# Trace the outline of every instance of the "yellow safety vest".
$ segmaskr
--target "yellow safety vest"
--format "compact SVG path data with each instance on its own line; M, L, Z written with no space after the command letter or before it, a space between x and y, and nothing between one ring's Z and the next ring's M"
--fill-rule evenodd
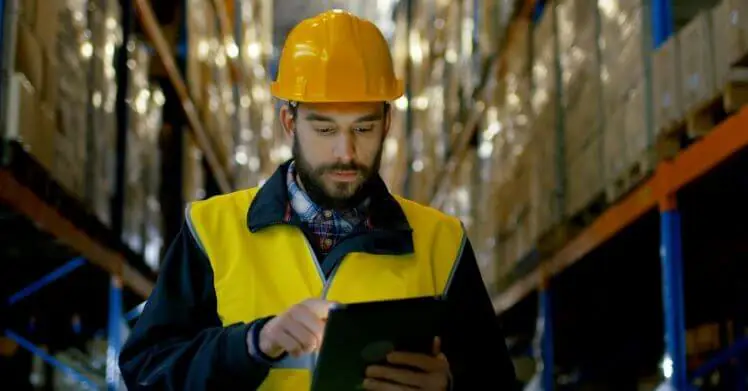
M412 229L414 252L406 255L386 255L357 252L347 254L326 280L306 238L299 228L288 224L277 224L252 233L247 227L247 211L259 189L253 188L193 203L187 211L188 222L193 234L210 261L213 271L218 314L224 326L282 313L303 300L320 297L343 303L360 302L444 294L465 243L465 233L460 220L395 196ZM296 391L309 389L314 362L311 356L298 359L286 359L274 365L260 390L269 391Z

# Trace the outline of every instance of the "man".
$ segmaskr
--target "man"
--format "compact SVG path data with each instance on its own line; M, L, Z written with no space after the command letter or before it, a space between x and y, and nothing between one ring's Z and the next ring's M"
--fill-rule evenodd
M280 59L279 76L272 86L273 95L287 103L279 113L284 130L293 141L293 159L280 167L264 186L195 202L187 209L185 225L166 255L158 282L119 358L123 376L130 390L218 390L222 389L307 390L328 311L334 302L346 303L436 295L445 296L451 313L443 335L435 336L432 354L390 353L387 365L368 367L362 390L509 390L514 384L514 371L465 231L457 219L390 194L378 174L383 143L390 126L390 102L403 94L403 83L395 78L387 42L373 24L342 11L330 11L300 23L289 35Z

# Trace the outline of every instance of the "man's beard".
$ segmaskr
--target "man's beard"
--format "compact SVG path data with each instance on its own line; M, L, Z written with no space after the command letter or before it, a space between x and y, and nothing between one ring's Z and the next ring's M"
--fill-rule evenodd
M362 203L370 193L371 183L378 173L381 165L382 145L378 150L371 168L354 163L336 163L313 168L304 156L297 137L294 133L294 140L292 149L297 175L305 191L312 201L319 206L326 209L343 210L348 210L356 207ZM356 171L363 179L360 184L344 183L336 183L336 194L331 194L327 191L323 176L332 171Z

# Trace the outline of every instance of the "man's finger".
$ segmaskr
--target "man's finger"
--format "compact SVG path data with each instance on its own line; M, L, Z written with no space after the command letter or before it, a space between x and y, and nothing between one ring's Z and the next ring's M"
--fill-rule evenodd
M300 347L303 351L308 352L312 351L318 347L320 343L319 338L300 322L295 321L289 323L286 327L285 331L289 334L298 342Z
M322 320L326 320L328 316L330 310L336 303L330 301L319 299L311 299L302 303L304 307L308 309L320 319Z
M275 333L274 339L276 340L278 345L283 348L284 351L294 356L298 355L301 351L301 346L299 342L289 333L284 329L280 328L274 331Z
M440 337L435 337L434 340L433 344L433 348L432 352L434 356L439 356L441 352L441 341Z
M294 311L290 313L292 319L299 323L309 331L313 335L320 340L323 333L325 325L324 321L319 318L312 312L308 308L304 307L300 307L297 311Z
M404 365L420 369L426 372L437 372L445 370L447 365L446 361L440 359L429 355L406 352L393 352L387 355L387 362L394 364Z
M399 384L420 387L424 387L427 383L428 379L426 374L406 370L397 368L381 366L369 366L366 371L366 377L371 378L390 381Z
M389 383L385 381L374 379L368 378L363 381L363 389L373 391L408 391L419 390L416 388L405 385L401 385Z

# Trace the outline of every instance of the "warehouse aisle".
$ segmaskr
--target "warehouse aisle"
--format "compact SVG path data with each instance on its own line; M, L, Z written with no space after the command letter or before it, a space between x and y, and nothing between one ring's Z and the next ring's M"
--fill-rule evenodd
M380 175L391 192L461 219L513 359L518 382L527 390L748 390L748 140L748 0L0 0L2 75L0 79L0 367L0 390L125 390L116 360L159 276L164 255L182 228L189 203L265 184L278 166L293 157L293 143L285 136L278 116L284 103L272 97L270 83L277 78L280 52L290 31L301 20L331 9L345 9L376 24L390 46L395 73L405 81L405 94L392 103L390 130L382 145Z

